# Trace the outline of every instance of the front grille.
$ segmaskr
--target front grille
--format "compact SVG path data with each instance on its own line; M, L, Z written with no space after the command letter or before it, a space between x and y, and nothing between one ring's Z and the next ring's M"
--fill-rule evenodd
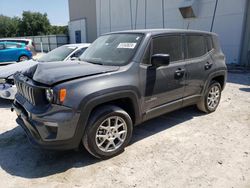
M22 95L25 98L32 104L35 105L34 93L34 89L31 87L20 82L16 82L16 85L18 93Z
M47 101L45 97L45 89L43 88L32 86L24 82L20 81L16 78L15 77L15 82L17 89L17 93L24 97L30 104L35 105L43 105L48 102L45 101Z

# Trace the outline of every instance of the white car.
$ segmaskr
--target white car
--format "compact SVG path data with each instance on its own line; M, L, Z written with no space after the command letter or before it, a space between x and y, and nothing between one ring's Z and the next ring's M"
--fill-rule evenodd
M0 98L9 99L9 100L13 100L17 91L13 78L13 74L17 72L18 71L22 71L27 69L39 63L48 62L66 61L73 60L77 60L90 45L89 43L82 43L80 44L72 44L64 45L55 49L44 55L40 58L38 60L34 60L26 61L1 67L0 68Z

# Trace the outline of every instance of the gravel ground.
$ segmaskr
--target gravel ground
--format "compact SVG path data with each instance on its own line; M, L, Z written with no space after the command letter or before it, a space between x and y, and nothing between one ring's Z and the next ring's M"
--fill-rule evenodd
M16 125L15 120L15 114L10 111L10 102L0 99L0 187L65 187L163 187L211 187L226 188L237 187L244 188L250 187L250 73L238 74L234 74L230 73L226 88L223 92L221 103L216 112L208 115L201 113L194 107L190 107L170 113L155 119L149 121L135 128L132 144L120 155L114 158L104 161L100 161L93 158L85 151L75 152L77 151L58 152L46 151L32 148L28 142L24 133L21 128Z

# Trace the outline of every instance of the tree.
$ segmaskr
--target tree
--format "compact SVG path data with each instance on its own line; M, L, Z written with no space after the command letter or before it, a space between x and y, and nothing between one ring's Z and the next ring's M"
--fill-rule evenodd
M19 27L20 21L20 19L16 17L12 18L6 16L0 15L0 37L13 37L18 36Z
M53 34L68 34L68 27L66 26L52 26L50 23L46 13L44 14L37 12L24 11L22 15L22 18L14 17L13 18L2 15L0 15L0 38L9 37L30 36L44 35Z
M66 34L67 36L68 32L68 27L66 26L51 26L50 30L50 34Z
M20 22L19 29L19 34L22 36L32 36L41 35L45 35L49 34L50 30L50 26L51 26L46 13L44 14L37 12L24 11L22 15L22 18Z

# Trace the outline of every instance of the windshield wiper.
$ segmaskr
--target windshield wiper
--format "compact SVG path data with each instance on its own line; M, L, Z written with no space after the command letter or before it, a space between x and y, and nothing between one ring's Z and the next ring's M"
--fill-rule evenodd
M103 63L91 61L89 60L84 60L82 59L80 60L91 64L99 65L103 65Z

